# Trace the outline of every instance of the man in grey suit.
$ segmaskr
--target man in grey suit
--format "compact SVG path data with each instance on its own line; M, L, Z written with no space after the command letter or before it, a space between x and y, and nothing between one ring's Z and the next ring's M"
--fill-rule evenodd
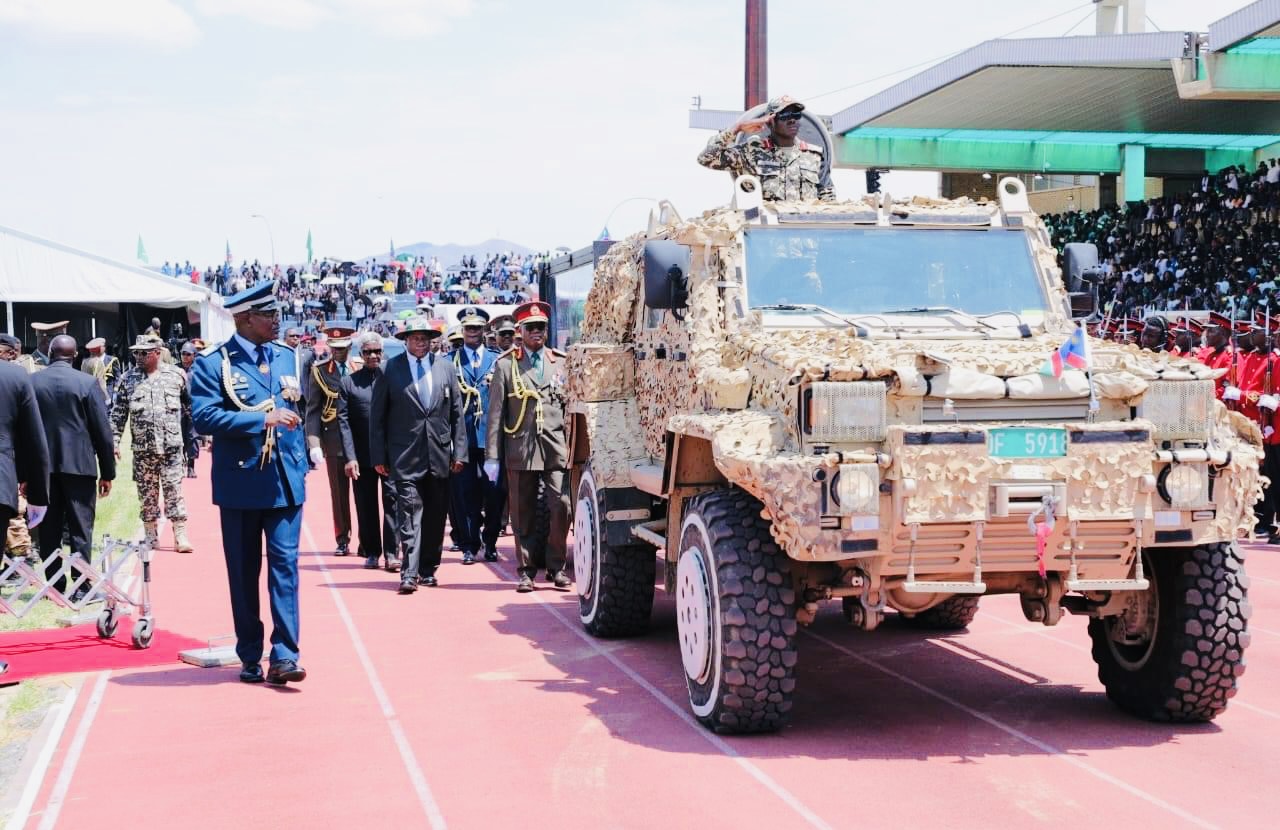
M450 501L449 474L461 471L468 453L460 387L454 365L431 350L432 340L440 338L442 331L424 318L412 318L396 337L405 341L406 352L389 360L374 384L370 421L370 458L377 473L392 480L398 501L398 526L402 555L400 594L414 593L419 582L432 588L438 584L435 573L440 563L445 521Z
M39 407L50 457L49 510L39 535L41 552L45 557L61 548L64 528L69 538L72 554L91 560L96 500L109 494L115 475L115 451L104 398L95 379L74 369L72 363L77 353L77 342L68 335L57 335L49 344L49 366L32 377L32 384ZM52 563L46 567L46 575L60 592L67 590L61 563ZM78 575L73 566L69 577L74 580ZM86 585L78 593L86 593Z
M360 550L365 559L365 569L378 569L380 556L384 557L386 570L393 573L400 569L399 547L396 531L396 500L392 483L374 469L370 454L371 416L374 384L381 373L383 349L381 336L367 331L359 340L358 350L363 363L362 368L342 378L339 386L338 421L346 464L344 471L353 484ZM381 498L383 517L379 518L379 498Z

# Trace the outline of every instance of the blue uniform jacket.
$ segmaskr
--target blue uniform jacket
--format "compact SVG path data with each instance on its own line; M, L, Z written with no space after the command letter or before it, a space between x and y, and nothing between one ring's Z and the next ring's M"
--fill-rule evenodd
M457 370L460 384L479 390L479 413L476 408L476 398L474 394L463 393L464 412L468 444L470 448L484 449L487 429L487 416L489 401L489 380L500 353L486 347L481 348L481 364L474 370L466 356L466 349L458 349L453 356L453 361Z
M286 382L301 390L294 350L273 342L270 374L261 373L252 356L246 354L235 338L201 353L193 364L190 380L193 422L198 433L213 436L211 478L214 504L242 510L301 506L305 497L305 478L308 468L303 428L276 429L275 446L271 459L263 466L260 458L265 435L265 412L243 412L233 401L224 384L224 352L228 361L232 392L247 406L256 405L274 396L275 406L300 410L300 402L286 400L282 395Z

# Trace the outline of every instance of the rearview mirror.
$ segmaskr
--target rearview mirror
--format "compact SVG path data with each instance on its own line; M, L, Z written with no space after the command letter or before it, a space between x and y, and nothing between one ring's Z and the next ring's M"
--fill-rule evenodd
M688 246L669 240L658 240L647 241L644 250L644 275L645 305L652 309L685 309L688 298L687 275L690 261L690 250Z

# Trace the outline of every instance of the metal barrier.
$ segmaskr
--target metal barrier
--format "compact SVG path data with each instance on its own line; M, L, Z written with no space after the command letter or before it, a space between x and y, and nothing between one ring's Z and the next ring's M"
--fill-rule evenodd
M0 572L0 588L11 589L8 599L0 593L0 610L19 618L26 616L45 598L73 611L79 611L96 602L103 602L103 607L96 620L98 636L104 639L114 637L121 616L129 612L137 615L131 634L133 646L142 650L150 646L155 631L150 596L150 564L152 551L149 545L139 542L123 542L104 535L103 549L95 565L77 554L65 555L60 549L33 563L24 558L13 557ZM131 584L133 564L141 562L142 581L135 593ZM66 591L59 591L53 586L60 580L64 582ZM51 577L46 576L47 568L57 568Z

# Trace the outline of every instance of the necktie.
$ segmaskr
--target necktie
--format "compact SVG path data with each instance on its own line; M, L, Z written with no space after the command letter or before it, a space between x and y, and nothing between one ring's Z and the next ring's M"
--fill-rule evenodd
M416 385L421 403L426 407L429 403L431 396L431 387L430 360L424 365L424 358L417 358L416 363L416 372L417 376Z
M541 350L530 352L530 360L532 368L535 370L537 382L541 384L543 380L543 376L541 356Z
M270 375L270 360L268 348L265 344L258 345L258 357L257 362L259 371L264 375Z

